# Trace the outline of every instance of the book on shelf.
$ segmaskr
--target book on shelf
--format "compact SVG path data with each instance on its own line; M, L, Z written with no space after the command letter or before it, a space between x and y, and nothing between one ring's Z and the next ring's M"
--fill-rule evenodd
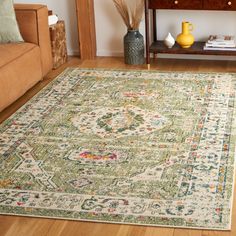
M205 45L207 47L219 47L220 48L221 47L232 48L236 47L236 44L234 43L230 44L226 43L228 44L223 43L219 43L215 44L216 43L210 43L206 42Z
M205 44L203 49L206 50L219 50L232 51L236 51L236 48L235 37L231 35L210 35L206 43Z
M230 35L210 35L206 43L213 45L235 45L235 40L234 36Z
M219 50L226 51L236 51L236 47L214 47L204 46L203 49L206 50L218 50L221 51Z

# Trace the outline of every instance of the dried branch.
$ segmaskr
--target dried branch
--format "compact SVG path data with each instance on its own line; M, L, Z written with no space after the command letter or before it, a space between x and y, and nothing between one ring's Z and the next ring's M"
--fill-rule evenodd
M132 28L130 20L130 16L128 7L126 3L125 4L124 0L113 0L114 3L116 7L124 22L128 29L131 29Z
M141 22L144 10L144 0L137 0L138 2L135 1L136 3L133 10L129 10L127 3L123 0L113 0L114 3L126 26L128 30L136 30L139 28L140 22Z
M138 2L137 1L134 9L134 10L132 14L132 21L131 19L132 24L132 28L134 29L138 29L140 25L142 19L144 8L144 1L142 0Z

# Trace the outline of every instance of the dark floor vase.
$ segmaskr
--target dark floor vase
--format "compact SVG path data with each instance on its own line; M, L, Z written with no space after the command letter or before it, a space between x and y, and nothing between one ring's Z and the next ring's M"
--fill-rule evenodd
M144 41L143 37L138 30L128 30L127 34L124 37L124 51L125 63L127 64L136 65L143 64L144 62Z

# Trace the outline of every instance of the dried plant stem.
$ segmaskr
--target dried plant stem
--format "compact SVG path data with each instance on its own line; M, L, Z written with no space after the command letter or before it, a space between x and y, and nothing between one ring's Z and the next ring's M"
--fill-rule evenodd
M113 0L114 3L116 7L124 22L128 29L131 29L132 27L130 21L130 16L129 11L127 5L124 1L125 0Z
M141 21L142 19L144 8L144 1L142 0L137 3L136 1L136 3L135 10L133 11L132 16L132 28L134 29L138 29Z
M144 8L144 0L138 0L134 2L136 2L133 10L129 10L129 9L125 0L113 0L114 3L126 26L128 30L137 30L139 27L140 23L142 19Z

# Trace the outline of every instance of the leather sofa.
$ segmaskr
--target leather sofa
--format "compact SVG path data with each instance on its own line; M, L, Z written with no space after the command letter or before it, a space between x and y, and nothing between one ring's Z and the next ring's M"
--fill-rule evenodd
M52 68L52 60L50 39L48 21L48 10L46 6L33 4L15 4L15 11L17 20L21 34L25 42L21 43L16 43L0 44L0 111L1 111L12 103L43 78Z

